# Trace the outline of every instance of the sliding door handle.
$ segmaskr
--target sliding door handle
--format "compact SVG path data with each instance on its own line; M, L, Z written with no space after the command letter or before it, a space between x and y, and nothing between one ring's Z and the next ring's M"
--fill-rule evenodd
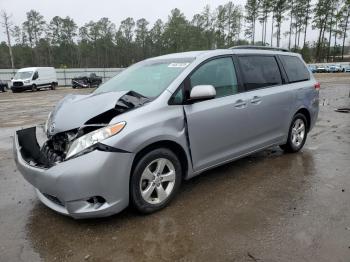
M234 107L239 108L245 108L247 104L247 102L243 100L240 99L238 100L234 103Z
M261 97L257 96L255 96L249 101L253 104L260 104L262 100Z

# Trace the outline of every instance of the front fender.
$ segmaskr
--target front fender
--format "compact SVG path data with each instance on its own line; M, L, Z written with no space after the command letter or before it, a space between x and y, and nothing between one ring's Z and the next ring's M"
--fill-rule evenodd
M171 141L181 146L186 154L189 165L189 167L192 166L187 139L187 132L184 115L183 108L182 106L167 106L148 112L147 107L136 110L134 112L126 113L125 117L127 124L121 132L115 136L103 141L104 144L136 154L148 146L155 143L165 141Z

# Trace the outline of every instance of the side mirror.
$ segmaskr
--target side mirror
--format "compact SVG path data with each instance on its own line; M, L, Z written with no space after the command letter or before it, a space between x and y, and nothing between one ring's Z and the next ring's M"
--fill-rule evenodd
M11 81L12 80L15 78L11 77Z
M215 98L216 94L216 92L215 88L211 85L198 85L193 87L190 93L190 99L191 101L202 100L206 100Z

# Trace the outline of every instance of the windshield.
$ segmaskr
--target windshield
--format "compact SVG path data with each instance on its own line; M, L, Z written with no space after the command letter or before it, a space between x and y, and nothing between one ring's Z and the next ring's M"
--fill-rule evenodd
M17 72L14 77L15 80L20 79L27 79L32 77L33 73L33 71L23 71L21 72Z
M156 60L146 61L135 64L102 85L94 93L98 93L116 91L134 91L146 97L155 97L161 94L169 85L194 59L165 59L163 60Z

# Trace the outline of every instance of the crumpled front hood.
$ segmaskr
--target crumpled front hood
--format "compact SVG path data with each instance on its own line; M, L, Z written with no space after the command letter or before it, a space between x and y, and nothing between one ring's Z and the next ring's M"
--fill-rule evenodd
M127 91L123 91L119 92L112 92L96 94L84 95L68 95L60 101L52 112L48 121L48 125L47 125L49 136L54 135L58 133L78 128L84 125L86 122L94 117L114 108L118 100L123 96L129 92Z

